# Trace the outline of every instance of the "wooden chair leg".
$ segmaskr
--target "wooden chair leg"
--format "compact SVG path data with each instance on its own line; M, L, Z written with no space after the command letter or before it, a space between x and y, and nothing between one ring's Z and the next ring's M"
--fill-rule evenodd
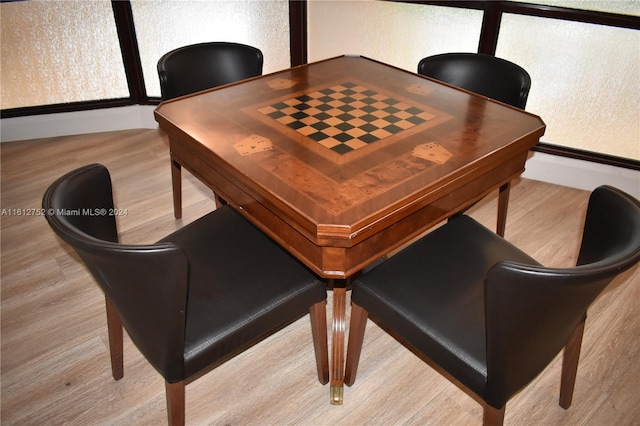
M228 204L226 201L214 192L214 200L216 208L218 208Z
M360 358L368 315L367 311L352 302L349 336L345 370L345 378L344 383L350 387L355 381Z
M483 426L499 426L503 425L504 421L505 410L506 406L502 407L501 409L497 409L487 404L483 404Z
M497 227L496 232L499 236L504 237L506 226L506 222L508 206L510 190L511 183L509 182L500 187L499 192L498 208L497 217Z
M575 329L572 334L564 349L563 357L559 403L562 408L567 409L571 406L577 373L578 365L585 325L585 321L582 321Z
M322 385L326 384L329 380L328 338L327 334L326 301L322 301L315 304L310 307L310 315L313 340L316 362L318 379Z
M114 379L119 381L123 376L123 329L121 321L115 308L108 298L105 296L106 311L110 354L112 373Z
M172 187L173 191L174 213L175 219L180 219L182 215L181 176L181 165L176 161L172 159L171 162Z
M185 422L185 385L184 381L172 383L165 382L167 407L168 421L169 426L184 426Z

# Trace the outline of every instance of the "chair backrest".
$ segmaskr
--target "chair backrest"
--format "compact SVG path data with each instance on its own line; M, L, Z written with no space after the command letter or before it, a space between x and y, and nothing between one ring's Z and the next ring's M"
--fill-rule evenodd
M587 308L606 286L619 274L640 262L640 201L614 188L603 186L591 192L577 267L563 269L524 265L511 262L500 262L489 271L486 281L487 368L488 383L486 389L485 401L497 408L501 408L511 396L539 374L563 348L573 331L586 317Z
M261 75L263 66L263 54L259 49L242 44L222 42L211 42L191 45L178 48L165 54L159 59L157 67L160 83L162 100L166 100L229 83Z
M527 71L518 65L506 60L489 55L469 53L447 53L423 58L418 64L418 73L438 80L511 105L521 109L525 108L531 84L531 79Z
M108 170L103 165L93 164L70 172L57 180L47 189L43 201L47 221L56 234L72 247L84 262L105 294L117 311L124 327L137 347L149 361L167 380L175 381L184 379L184 344L187 297L188 261L183 251L175 245L168 243L149 245L124 245L118 243L116 222L113 213L113 202L111 180Z

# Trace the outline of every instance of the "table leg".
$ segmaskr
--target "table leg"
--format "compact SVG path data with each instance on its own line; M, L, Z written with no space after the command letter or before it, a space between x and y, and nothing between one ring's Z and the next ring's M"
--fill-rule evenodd
M345 350L344 345L346 326L346 280L330 280L333 285L333 307L332 330L332 353L330 371L331 371L330 382L330 401L332 405L341 405L343 401L344 373L344 354Z
M181 165L176 161L172 159L171 162L172 188L173 192L174 214L176 219L180 219L182 216L182 211L181 182Z
M506 221L510 190L510 182L508 182L501 186L499 190L498 210L497 219L497 225L496 232L499 236L504 237L506 225Z

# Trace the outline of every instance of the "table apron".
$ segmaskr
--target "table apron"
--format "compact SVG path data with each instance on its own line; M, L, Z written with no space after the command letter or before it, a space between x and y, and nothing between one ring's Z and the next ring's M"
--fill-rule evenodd
M440 192L439 197L399 219L378 230L371 236L348 245L343 241L335 241L313 240L293 224L289 223L268 207L266 200L260 200L216 169L179 142L171 142L171 158L208 186L244 216L283 247L322 277L340 279L348 278L383 256L416 238L443 220L469 206L522 173L528 152L525 151L496 165L488 171L479 169L479 175L470 174L461 178L461 182L453 182Z
M515 158L508 163L502 163L497 168L474 179L428 204L363 241L349 248L332 247L325 249L325 253L322 273L326 276L344 278L351 276L382 257L412 241L442 221L467 208L520 175L524 170L525 153L518 163Z

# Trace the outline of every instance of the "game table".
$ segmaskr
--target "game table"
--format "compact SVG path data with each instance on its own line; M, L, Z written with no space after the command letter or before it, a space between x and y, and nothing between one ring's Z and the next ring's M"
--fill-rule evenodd
M330 365L331 403L342 404L346 291L349 281L367 267L457 212L465 209L495 189L499 189L497 232L504 233L510 181L522 173L529 149L537 144L546 127L539 117L507 105L373 60L356 56L340 56L163 102L155 111L156 120L169 137L175 216L181 217L181 168L188 170L244 216L328 282L333 291L332 350Z

